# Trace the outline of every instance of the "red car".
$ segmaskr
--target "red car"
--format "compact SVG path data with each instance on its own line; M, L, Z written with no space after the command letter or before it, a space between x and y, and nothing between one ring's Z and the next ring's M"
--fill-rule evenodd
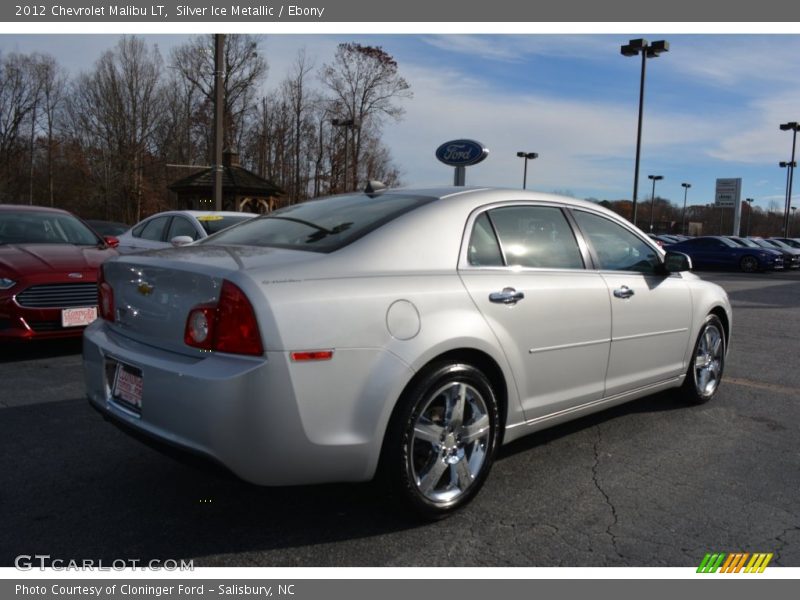
M15 205L0 205L0 341L80 336L85 326L97 317L97 277L99 264L118 253L112 247L118 242L113 237L102 238L78 218L64 210L40 207Z

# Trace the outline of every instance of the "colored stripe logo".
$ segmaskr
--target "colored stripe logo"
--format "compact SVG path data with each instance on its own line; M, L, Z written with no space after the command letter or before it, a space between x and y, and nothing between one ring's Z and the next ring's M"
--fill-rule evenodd
M701 573L763 573L773 557L773 553L707 553L701 562L696 572Z

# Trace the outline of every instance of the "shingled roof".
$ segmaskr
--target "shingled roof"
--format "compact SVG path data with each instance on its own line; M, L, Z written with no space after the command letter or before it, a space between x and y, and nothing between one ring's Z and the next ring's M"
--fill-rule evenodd
M283 190L272 182L238 165L238 156L231 152L225 152L222 182L223 192L239 195L266 196L281 196L285 194ZM168 185L168 189L178 194L185 194L200 193L207 191L210 195L214 186L214 167L208 167Z

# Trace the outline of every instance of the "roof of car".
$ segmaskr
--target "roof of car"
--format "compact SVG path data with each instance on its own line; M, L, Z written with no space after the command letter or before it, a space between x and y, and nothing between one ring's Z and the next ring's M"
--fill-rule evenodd
M73 214L68 211L58 208L41 206L31 205L7 204L0 204L0 210L7 211L16 211L53 213L66 214Z

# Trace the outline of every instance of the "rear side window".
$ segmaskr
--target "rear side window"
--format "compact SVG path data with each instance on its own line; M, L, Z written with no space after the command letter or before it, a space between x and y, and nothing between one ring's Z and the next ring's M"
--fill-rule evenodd
M640 238L622 226L604 217L580 210L575 210L573 214L585 238L591 243L598 261L600 269L652 273L660 261L657 252L648 244Z
M168 215L163 217L157 217L149 221L139 230L133 232L135 236L148 240L155 241L163 241L164 237L165 229L170 217Z
M293 205L270 214L255 218L203 240L201 244L225 244L263 246L320 252L332 252L347 245L402 215L431 202L435 198L397 194L384 194L373 197L364 194L339 196Z
M555 207L539 206L517 206L493 209L476 219L471 238L468 257L470 264L477 266L486 265L496 266L500 265L525 267L529 268L582 269L584 265L580 251L571 228L561 210Z

